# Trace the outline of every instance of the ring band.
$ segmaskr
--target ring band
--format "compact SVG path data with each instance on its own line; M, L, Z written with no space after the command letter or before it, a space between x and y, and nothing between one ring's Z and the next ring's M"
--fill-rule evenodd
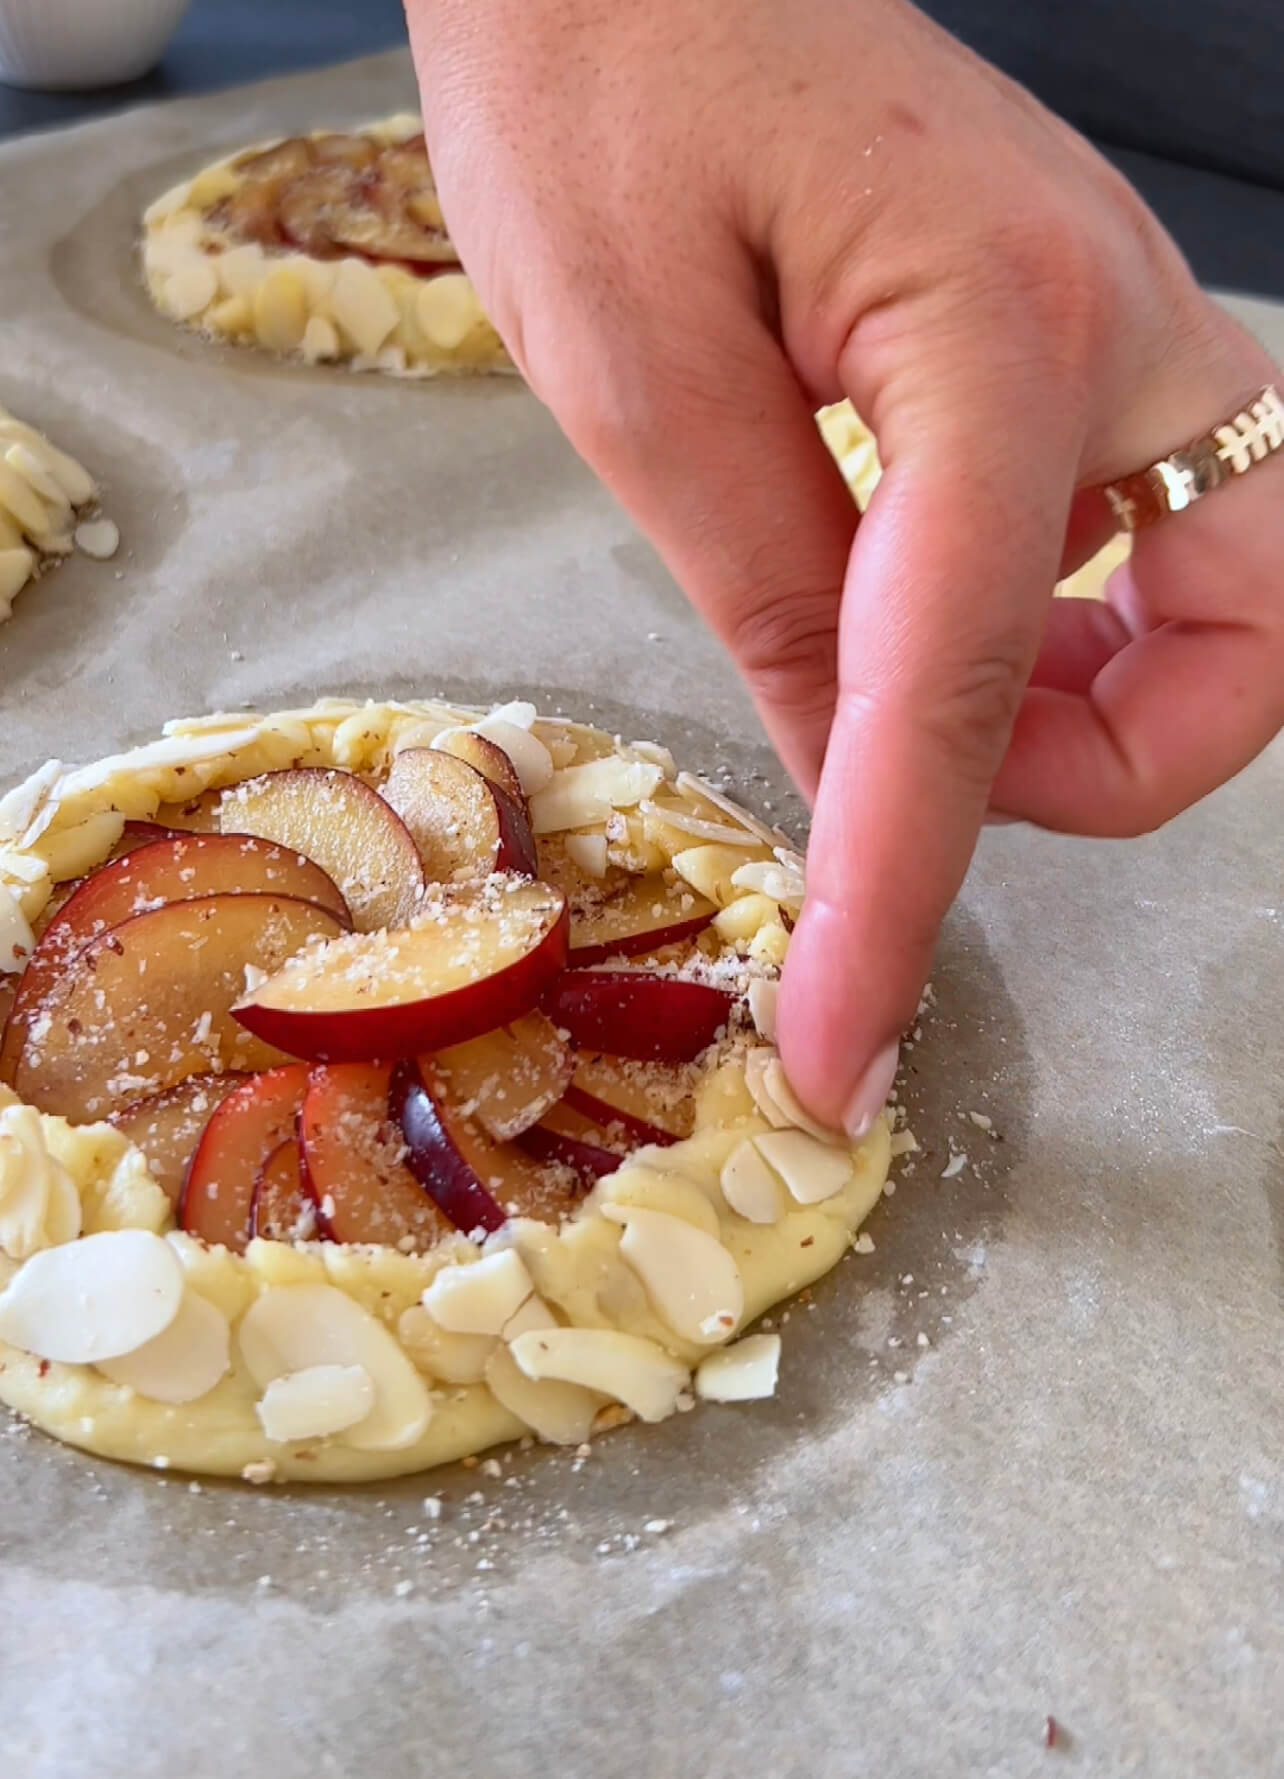
M1267 385L1242 411L1151 466L1105 486L1103 490L1122 529L1133 532L1190 506L1231 479L1244 474L1284 446L1284 401L1275 385Z

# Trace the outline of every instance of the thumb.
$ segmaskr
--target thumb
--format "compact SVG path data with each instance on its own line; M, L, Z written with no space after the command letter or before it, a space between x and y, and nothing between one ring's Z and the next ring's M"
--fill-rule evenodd
M808 857L808 893L786 964L779 1015L782 1053L791 1082L815 1114L862 1135L886 1100L896 1069L899 1035L911 1022L941 922L966 873L1039 642L1065 539L1078 445L1066 424L1061 438L1047 432L1045 405L1039 404L1040 451L1013 434L1012 417L1030 409L1031 379L1010 373L941 414L942 382L935 380L929 402L899 405L883 426L889 462L851 552L841 611L836 712L816 805Z

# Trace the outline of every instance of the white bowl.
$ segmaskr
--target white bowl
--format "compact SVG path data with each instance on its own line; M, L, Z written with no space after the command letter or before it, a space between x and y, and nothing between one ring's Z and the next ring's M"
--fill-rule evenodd
M0 83L41 90L68 90L104 87L136 79L152 68L161 56L191 0L0 0Z

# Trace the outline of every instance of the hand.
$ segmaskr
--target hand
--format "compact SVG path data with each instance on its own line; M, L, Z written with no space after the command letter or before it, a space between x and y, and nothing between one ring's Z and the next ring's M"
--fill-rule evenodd
M1284 455L1140 537L1106 604L1050 600L1054 579L1090 555L1112 528L1101 499L1079 491L1142 467L1226 417L1275 374L1265 354L1199 292L1176 250L1130 188L1074 133L899 0L734 0L695 9L682 0L408 0L430 151L449 225L489 312L530 384L638 522L737 661L782 758L814 805L807 904L793 938L779 1010L782 1053L793 1084L815 1114L859 1132L882 1105L943 915L959 887L988 808L1065 831L1122 836L1155 827L1241 769L1284 723ZM815 432L812 410L846 393L874 427L887 471L857 536L851 501Z

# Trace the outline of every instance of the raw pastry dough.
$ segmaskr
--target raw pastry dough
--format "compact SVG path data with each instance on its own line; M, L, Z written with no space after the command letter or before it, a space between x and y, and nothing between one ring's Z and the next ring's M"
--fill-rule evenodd
M441 219L418 117L401 114L346 134L323 130L246 150L214 163L158 198L145 212L141 261L148 290L162 314L210 335L310 362L336 362L403 375L512 370L511 362L460 266Z
M386 1246L252 1240L243 1254L208 1246L175 1228L173 1207L138 1148L110 1124L72 1126L51 1113L33 1114L0 1087L0 1398L57 1438L110 1458L255 1480L357 1481L420 1470L525 1434L574 1443L629 1416L656 1419L700 1395L745 1400L774 1388L776 1343L734 1344L755 1317L836 1265L881 1194L889 1165L890 1132L882 1119L859 1147L808 1130L760 1027L771 1029L773 983L804 888L803 863L773 831L649 744L627 746L580 724L538 720L530 704L484 714L439 704L324 701L308 709L174 721L158 741L80 770L50 764L0 801L0 900L37 927L58 882L90 871L115 847L126 820L169 822L202 795L286 766L339 767L379 784L399 754L468 729L509 738L540 838L540 874L592 899L593 867L712 899L721 911L702 936L655 968L721 985L739 997L738 1012L696 1069L689 1133L668 1145L635 1148L558 1222L514 1215L481 1243L452 1233L421 1253ZM61 1277L78 1277L74 1244L93 1235L111 1262L78 1326L79 1352L93 1352L99 1315L114 1351L102 1363L68 1362L40 1351L67 1339L47 1295ZM125 1290L134 1266L163 1301L144 1318ZM565 844L575 836L601 841L604 861L590 848L586 873ZM118 1350L131 1331L149 1337L133 1356ZM72 1183L80 1216L55 1197Z

